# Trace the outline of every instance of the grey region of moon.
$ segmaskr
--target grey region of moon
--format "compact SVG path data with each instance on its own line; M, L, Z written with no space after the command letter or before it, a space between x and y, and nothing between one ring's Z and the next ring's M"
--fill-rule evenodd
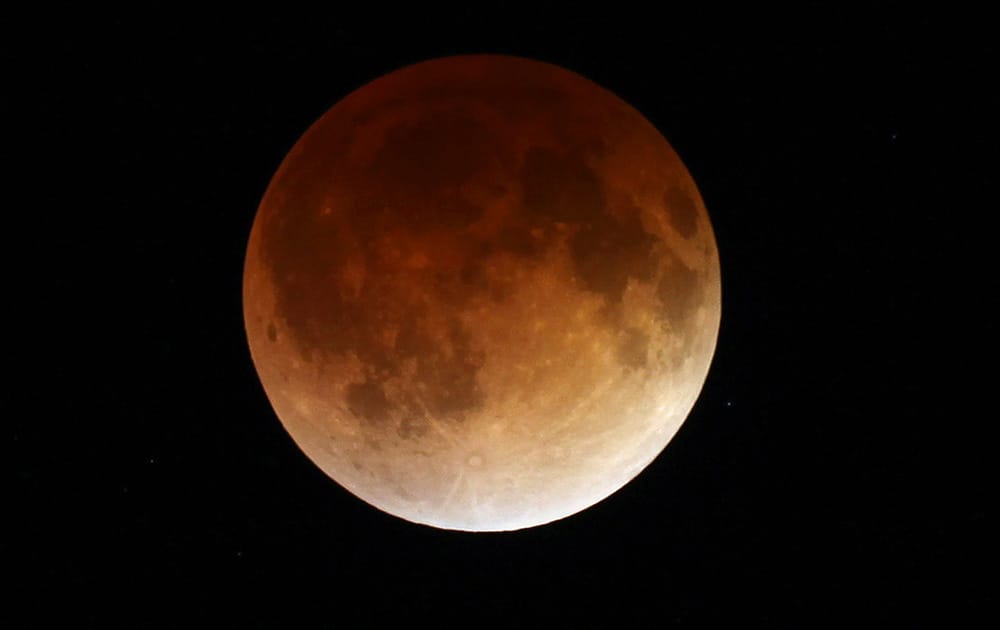
M577 513L615 492L651 463L671 440L697 400L714 352L720 321L719 259L709 218L695 183L669 144L641 114L610 92L574 73L545 63L512 57L476 55L430 60L386 75L348 95L317 121L294 146L269 184L250 234L244 270L244 317L251 355L267 396L288 433L311 460L337 483L373 506L407 520L442 528L476 531L512 530L539 525Z

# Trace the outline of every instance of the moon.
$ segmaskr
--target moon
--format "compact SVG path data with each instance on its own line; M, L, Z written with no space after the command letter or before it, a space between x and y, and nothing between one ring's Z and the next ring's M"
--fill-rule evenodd
M243 280L244 319L250 352L265 393L286 430L305 454L332 479L371 506L406 520L440 528L471 531L518 530L570 516L608 497L635 477L662 452L690 412L703 386L716 345L720 320L721 291L718 252L705 204L687 169L661 133L635 109L591 80L549 63L498 55L467 55L429 60L386 74L346 96L309 128L286 156L262 197L248 241Z

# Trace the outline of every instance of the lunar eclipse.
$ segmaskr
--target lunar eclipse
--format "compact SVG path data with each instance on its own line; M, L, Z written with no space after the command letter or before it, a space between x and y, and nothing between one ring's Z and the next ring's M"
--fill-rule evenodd
M637 110L593 82L563 68L523 58L475 55L430 60L390 73L346 96L309 128L284 159L260 203L247 246L243 290L244 319L251 355L269 401L294 442L331 478L365 502L403 519L442 528L475 531L517 530L564 518L599 502L630 481L661 453L692 409L709 369L720 325L720 263L710 220L695 182L669 143Z

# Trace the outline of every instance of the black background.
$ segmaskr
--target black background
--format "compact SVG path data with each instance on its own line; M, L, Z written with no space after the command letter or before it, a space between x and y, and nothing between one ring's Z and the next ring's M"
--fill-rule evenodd
M4 437L14 463L3 557L16 586L8 594L13 628L63 614L85 627L197 626L212 621L231 627L373 627L390 622L519 627L700 627L725 622L756 627L817 627L845 620L918 628L938 616L970 616L987 601L977 536L985 529L984 440L978 435L993 412L971 403L988 369L965 350L985 352L992 284L973 280L990 245L982 217L996 209L986 188L998 153L986 126L998 104L989 91L992 44L982 16L804 4L793 10L613 3L594 9L538 2L527 5L496 3L449 8L248 9L210 15L165 8L122 14L53 8L50 15L8 22L5 52L14 136L29 142L6 145L6 157L18 163L6 235L16 325L7 326L16 380L4 397ZM377 511L345 492L306 459L283 430L256 379L242 328L241 275L246 241L258 202L279 162L306 128L340 98L381 74L435 56L479 52L515 54L560 64L606 86L645 114L673 144L700 187L716 231L723 273L723 317L717 352L698 404L666 451L632 483L589 510L547 526L506 534L461 534L414 525Z

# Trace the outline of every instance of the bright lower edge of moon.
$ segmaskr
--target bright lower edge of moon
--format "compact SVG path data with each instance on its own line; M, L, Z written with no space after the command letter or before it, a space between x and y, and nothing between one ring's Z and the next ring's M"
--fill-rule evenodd
M474 531L517 530L568 517L602 500L633 479L663 451L693 407L708 373L719 329L721 300L718 251L705 205L690 174L666 140L641 114L609 91L564 68L516 57L476 55L431 60L390 73L346 96L308 129L285 158L262 198L249 239L244 269L244 319L252 358L269 401L294 442L328 476L371 506L409 521L441 528Z

